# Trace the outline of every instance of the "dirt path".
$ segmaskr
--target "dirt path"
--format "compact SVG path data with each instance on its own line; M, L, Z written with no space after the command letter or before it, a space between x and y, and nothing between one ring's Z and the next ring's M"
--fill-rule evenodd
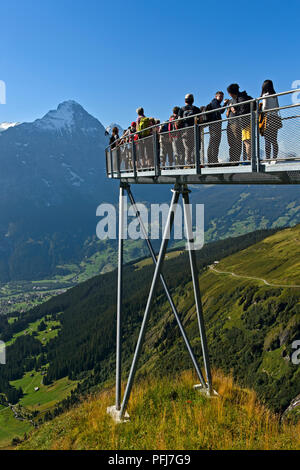
M291 288L300 288L300 285L277 284L271 283L266 280L265 279L256 277L243 275L239 275L233 272L227 271L221 271L215 268L215 266L209 266L210 270L218 274L225 274L230 275L234 277L247 279L256 280L260 281L267 285L272 287Z

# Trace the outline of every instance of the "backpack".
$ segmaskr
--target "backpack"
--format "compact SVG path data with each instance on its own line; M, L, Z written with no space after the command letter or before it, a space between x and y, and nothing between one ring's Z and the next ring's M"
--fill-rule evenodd
M168 124L166 123L164 124L162 124L160 128L160 133L163 133L168 132Z
M241 104L240 106L236 107L237 110L239 115L249 114L251 110L251 104L249 103L245 103L247 104ZM242 103L245 101L249 101L253 99L252 97L248 95L246 91L244 91L240 93L237 100L238 103ZM256 105L254 101L253 110L257 109L256 108Z
M194 125L194 120L193 116L196 114L194 108L194 106L190 106L189 108L184 109L182 118L188 118L184 121L181 122L185 123L183 125L183 127L190 127Z
M139 135L140 138L143 138L148 136L151 135L151 129L147 129L151 126L151 122L149 118L148 117L144 117L140 119L138 127L138 131L140 131L144 130L144 132L141 132Z
M169 132L173 131L174 130L178 130L180 128L182 121L178 121L176 122L169 122L168 128ZM169 121L176 121L178 118L179 117L173 114L170 118Z
M198 119L200 124L206 124L211 121L213 121L213 114L215 113L210 113L208 114L204 114L198 117L200 118ZM207 111L211 110L211 108L210 103L209 105L200 107L200 111L201 113L205 113Z
M193 109L186 109L185 111L184 109L183 116L184 118L188 118L194 115L194 113ZM185 121L186 127L193 125L192 120L193 119L190 119Z

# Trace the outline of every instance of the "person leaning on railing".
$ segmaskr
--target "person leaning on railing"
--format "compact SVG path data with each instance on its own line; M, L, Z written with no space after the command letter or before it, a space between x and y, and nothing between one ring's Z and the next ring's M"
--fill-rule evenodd
M281 118L276 108L279 108L279 102L277 96L269 96L276 94L272 80L265 80L262 86L261 97L264 98L260 104L260 111L262 112L260 128L260 133L264 136L265 140L265 147L266 159L271 159L271 151L273 147L273 155L274 163L278 156L279 148L277 138L278 134L278 130L282 127L282 123Z
M136 122L132 122L130 126L129 126L127 130L125 130L121 138L119 146L120 145L124 145L124 156L123 154L124 168L125 170L130 169L132 169L133 162L132 161L132 153L131 149L129 145L132 141L133 138L132 133L133 135L136 131Z
M179 158L180 153L179 144L178 133L174 131L179 130L179 123L175 121L177 121L179 117L179 113L180 109L177 105L173 108L173 112L169 119L168 129L169 133L169 139L171 143L172 148L173 160L173 165L176 166L180 165L180 156Z
M208 160L208 164L214 164L218 163L218 157L222 134L222 115L226 109L220 110L218 109L222 107L221 105L225 94L221 91L215 93L215 98L205 107L205 111L210 111L214 110L216 111L207 114L208 122L213 122L209 126L210 138L207 152Z
M138 134L140 140L147 136L150 135L150 132L143 130L150 126L150 119L144 115L144 110L142 107L138 107L136 111L138 116L136 121L136 125L137 131L143 131ZM138 145L139 150L140 150L137 154L137 166L141 168L145 168L147 166L148 156L146 143L141 140Z
M230 104L236 104L241 103L239 106L230 106L230 117L234 117L241 116L241 119L236 121L241 121L235 124L237 132L233 141L235 149L232 149L232 153L235 161L239 161L242 147L237 141L240 135L240 131L238 131L238 126L240 126L241 132L242 143L244 144L246 155L247 161L251 160L251 120L250 115L251 107L250 103L243 104L243 102L248 101L254 99L248 95L246 91L240 92L238 84L231 84L227 89L228 92L232 99L231 98Z
M185 105L179 111L179 118L186 118L181 123L180 127L187 128L194 126L195 119L193 116L200 113L200 109L196 106L193 105L194 101L194 97L193 94L187 94L185 97ZM187 131L182 133L182 140L184 149L185 159L184 163L187 167L194 164L194 141L193 136L189 134L189 131Z
M117 127L114 127L112 130L112 134L110 138L109 144L110 144L111 149L113 149L117 146L116 141L120 140L119 139L119 131Z
M112 134L109 141L110 146L111 150L113 150L117 148L119 139L119 131L117 127L114 127L112 130ZM113 152L112 153L112 166L113 170L116 170L118 167L118 158L117 151Z

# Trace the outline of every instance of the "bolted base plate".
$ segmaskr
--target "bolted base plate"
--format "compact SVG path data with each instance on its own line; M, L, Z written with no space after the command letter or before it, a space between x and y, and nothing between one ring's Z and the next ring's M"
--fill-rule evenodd
M209 398L214 398L219 397L219 395L216 390L213 389L210 394L208 390L209 389L204 388L202 384L196 384L192 387L201 393L202 394Z
M121 418L121 411L116 409L116 406L114 405L107 408L107 414L109 414L113 419L116 423L121 423L128 422L130 419L129 415L126 411L124 417Z

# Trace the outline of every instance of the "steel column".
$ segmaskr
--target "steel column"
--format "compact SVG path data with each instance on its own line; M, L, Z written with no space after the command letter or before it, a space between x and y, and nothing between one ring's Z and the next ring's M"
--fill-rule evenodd
M162 285L164 289L174 315L183 338L200 381L204 388L205 386L205 381L200 368L196 359L189 341L181 321L177 310L163 275L161 272L160 278ZM142 232L145 239L151 256L154 264L157 265L157 259L151 243L139 212L136 206L134 198L129 185L126 188L131 204L135 211L137 217L139 221Z
M144 339L151 306L157 281L161 271L162 266L165 256L169 240L169 235L173 225L176 208L180 193L179 192L179 188L175 186L168 216L164 232L160 250L151 286L143 319L143 320L131 367L127 384L123 400L120 414L121 418L124 416L130 395L136 371L137 365Z
M189 257L191 270L193 284L195 301L198 321L201 340L203 355L205 369L206 373L207 381L208 392L212 394L212 381L210 364L208 350L202 306L201 295L200 291L197 266L195 252L191 244L194 243L194 239L192 231L192 226L190 210L189 203L189 191L187 187L185 187L182 194L183 198L183 204L186 233L188 244Z
M120 186L119 197L119 229L118 252L118 270L117 293L117 316L116 339L116 409L120 411L121 403L121 339L122 317L122 296L123 284L122 280L123 270L123 239L124 217L124 186L121 182Z

